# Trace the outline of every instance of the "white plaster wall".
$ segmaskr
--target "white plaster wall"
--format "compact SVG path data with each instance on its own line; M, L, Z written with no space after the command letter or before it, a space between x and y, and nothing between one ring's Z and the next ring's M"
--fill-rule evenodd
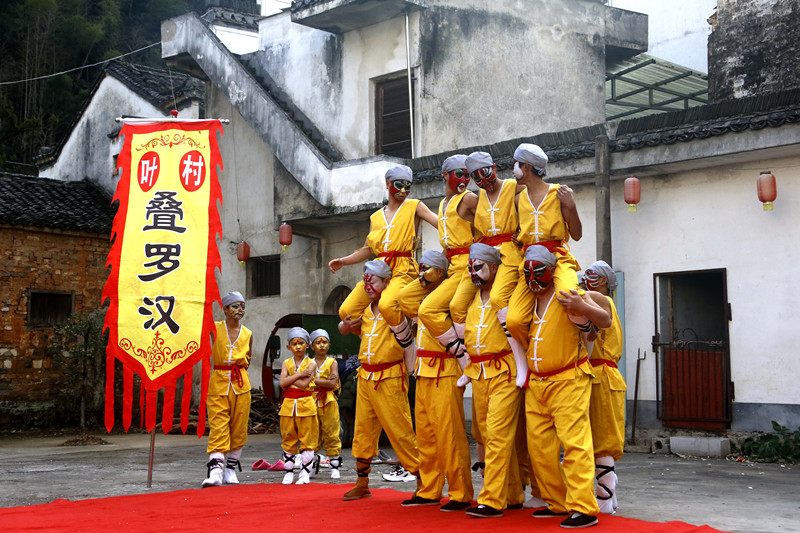
M240 55L255 52L259 46L259 37L257 31L250 31L219 25L212 25L212 31L220 40L232 53Z
M623 9L649 14L649 54L704 73L708 71L707 43L711 28L707 20L715 11L717 0L672 0L668 2L661 0L610 0L609 5Z
M732 307L732 320L729 324L731 366L737 402L799 404L795 386L800 376L794 357L797 334L793 297L787 289L800 256L796 243L800 242L800 231L793 208L800 200L800 158L789 159L751 161L739 166L722 166L676 174L641 178L642 200L636 213L629 213L623 200L622 181L613 181L611 192L613 253L613 268L625 273L625 301L628 398L632 400L637 349L648 352L647 360L642 364L639 397L645 401L656 398L654 357L651 352L651 338L655 331L654 316L653 275L659 273L726 268L728 300ZM588 266L595 258L594 186L581 186L576 195L585 235L580 243L573 243L572 249L582 266ZM756 195L756 178L761 170L771 170L778 180L778 197L773 211L764 211Z

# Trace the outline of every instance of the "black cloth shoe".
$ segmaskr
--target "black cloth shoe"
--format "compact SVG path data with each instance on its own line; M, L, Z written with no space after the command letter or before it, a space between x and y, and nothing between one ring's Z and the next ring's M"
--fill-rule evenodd
M572 516L562 521L560 526L566 528L582 528L594 526L598 524L598 519L597 517L575 512Z
M548 507L547 508L539 509L533 512L532 515L535 518L543 518L562 517L566 517L570 515L566 512L561 513L557 513L552 510Z
M440 511L448 512L457 511L463 511L471 507L471 502L462 502L451 500L445 504L440 507Z
M416 495L411 498L402 502L401 505L404 506L417 506L436 505L440 505L441 501L442 500L428 499Z
M499 517L503 517L503 511L484 505L478 505L478 506L469 508L466 512L466 515L479 518Z
M508 510L519 510L523 508L523 503L519 503L517 504L508 504L506 508Z

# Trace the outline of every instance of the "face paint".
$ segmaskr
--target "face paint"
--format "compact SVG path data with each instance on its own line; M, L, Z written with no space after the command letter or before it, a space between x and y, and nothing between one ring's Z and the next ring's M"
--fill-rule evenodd
M444 177L450 188L459 193L463 192L467 187L469 180L469 176L465 169L457 169L453 171L444 173Z
M365 291L373 299L377 299L386 287L387 284L387 280L371 274L364 274L363 278Z
M289 348L295 356L305 355L307 349L307 345L306 341L300 338L294 338L289 341Z
M583 278L587 288L590 290L597 290L600 286L602 277L594 272L587 270L585 273Z
M241 320L245 313L245 302L238 302L229 305L226 310L226 313L229 313L231 317L237 320Z
M424 264L419 264L419 280L422 287L427 287L438 282L443 278L442 274L442 269Z
M518 161L515 161L513 169L513 173L514 177L518 180L522 178L523 176L523 172Z
M538 261L526 261L524 265L524 273L527 285L534 292L539 292L547 288L553 282L552 270L542 263Z
M480 168L470 173L470 176L476 184L479 187L491 192L494 188L497 178L497 177L492 166L488 167Z
M389 182L389 192L391 196L400 201L404 200L408 195L410 193L412 182L407 180L395 180Z
M468 265L470 276L473 283L477 288L487 283L490 277L490 269L489 264L479 259L470 259Z
M312 344L312 348L316 355L326 355L330 347L330 341L326 338L324 336L320 336L315 339Z

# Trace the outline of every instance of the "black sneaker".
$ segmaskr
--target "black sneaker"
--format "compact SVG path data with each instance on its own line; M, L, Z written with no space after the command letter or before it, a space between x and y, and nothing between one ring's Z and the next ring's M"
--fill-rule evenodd
M404 506L421 506L436 505L440 505L441 501L439 500L423 498L415 495L411 498L402 502L401 505Z
M532 515L535 518L543 518L562 517L566 517L570 515L567 512L559 513L554 512L551 508L547 507L548 508L539 509L533 512Z
M508 504L506 508L508 510L521 510L523 507L523 503L519 503L517 504Z
M575 512L568 518L561 522L561 527L568 528L582 528L594 526L598 524L598 519L597 517Z
M466 512L466 515L479 518L498 517L503 517L503 511L484 505L478 505L478 506L469 508Z
M448 512L457 511L463 511L471 507L471 502L463 502L451 500L445 504L440 507L440 511Z

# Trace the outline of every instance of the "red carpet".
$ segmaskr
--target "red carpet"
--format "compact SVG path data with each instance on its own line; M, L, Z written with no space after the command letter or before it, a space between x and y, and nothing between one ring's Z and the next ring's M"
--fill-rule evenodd
M349 502L342 501L341 497L352 485L312 484L303 486L274 484L242 485L75 501L57 500L49 504L23 507L0 508L0 522L5 530L47 532L112 531L158 532L167 531L254 531L267 530L271 533L307 531L356 531L360 532L402 530L417 533L456 530L460 533L485 532L487 528L528 529L535 527L537 532L563 532L558 519L533 519L530 510L507 511L503 518L487 519L468 518L462 513L443 513L436 506L404 508L399 503L411 494L390 489L372 489L373 498ZM656 523L621 517L601 515L599 525L591 528L591 532L660 533L712 533L718 531L707 526L695 526L681 522Z

